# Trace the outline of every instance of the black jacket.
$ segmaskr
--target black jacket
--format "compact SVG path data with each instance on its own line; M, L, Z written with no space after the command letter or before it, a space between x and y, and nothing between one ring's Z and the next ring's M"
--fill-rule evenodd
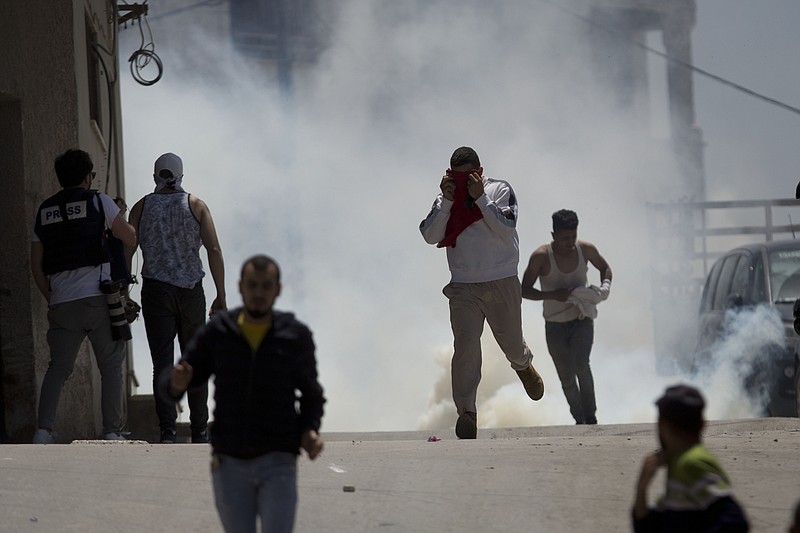
M652 508L646 517L640 520L632 516L634 533L747 533L749 529L749 524L743 510L736 500L728 496L719 499L703 511L658 511Z
M182 358L194 368L191 387L205 383L211 375L215 376L215 404L211 443L215 452L246 459L277 451L299 454L301 434L308 429L319 430L325 401L322 388L318 382L314 344L310 330L290 313L273 311L272 326L254 353L237 323L241 307L216 314L192 338ZM159 392L163 397L177 400L168 395L172 369L168 369L159 378Z

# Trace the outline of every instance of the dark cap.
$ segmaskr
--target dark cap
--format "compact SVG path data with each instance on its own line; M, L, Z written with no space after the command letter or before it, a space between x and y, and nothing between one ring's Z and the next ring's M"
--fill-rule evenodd
M699 390L693 387L682 384L668 387L663 395L655 402L659 410L659 416L678 427L689 430L701 430L703 425L703 417L702 412L705 406L705 402Z

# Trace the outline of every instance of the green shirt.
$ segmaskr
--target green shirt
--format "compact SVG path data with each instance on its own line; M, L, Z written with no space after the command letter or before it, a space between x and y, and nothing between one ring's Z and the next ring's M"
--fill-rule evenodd
M704 510L720 498L732 495L731 485L728 477L715 457L701 444L698 444L668 462L668 468L666 492L657 505L659 510L687 511L694 510Z

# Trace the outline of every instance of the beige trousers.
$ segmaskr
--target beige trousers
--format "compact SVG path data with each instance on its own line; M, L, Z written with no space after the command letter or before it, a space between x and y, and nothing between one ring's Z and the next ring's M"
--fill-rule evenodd
M451 362L453 399L459 415L466 411L477 412L476 402L477 390L481 377L482 355L480 341L485 321L489 324L495 339L514 370L523 370L531 363L533 355L524 340L522 330L521 284L518 277L514 276L494 281L475 283L448 283L442 291L449 301L451 327L454 335L454 354Z

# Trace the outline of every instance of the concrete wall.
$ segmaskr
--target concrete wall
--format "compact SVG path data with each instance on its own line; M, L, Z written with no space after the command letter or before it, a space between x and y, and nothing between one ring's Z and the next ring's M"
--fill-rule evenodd
M0 198L0 225L3 229L3 252L0 258L0 365L2 410L0 438L6 442L28 442L35 427L39 387L48 363L46 303L33 282L30 272L29 254L34 212L42 200L59 190L53 167L53 159L67 148L78 147L92 154L99 177L95 186L113 196L124 181L112 156L109 174L107 159L111 140L109 118L116 115L114 128L121 129L117 103L110 104L106 79L116 80L114 61L105 53L110 75L98 69L98 106L106 120L98 125L90 118L88 65L95 52L87 51L85 29L88 20L98 35L98 42L109 50L114 50L112 4L102 0L77 0L54 3L48 0L4 0L0 5L0 108L0 179L4 190ZM65 438L88 438L100 432L99 383L88 345L84 344L72 375L67 382L62 396L55 430ZM118 100L119 90L116 84L111 87L111 100Z

